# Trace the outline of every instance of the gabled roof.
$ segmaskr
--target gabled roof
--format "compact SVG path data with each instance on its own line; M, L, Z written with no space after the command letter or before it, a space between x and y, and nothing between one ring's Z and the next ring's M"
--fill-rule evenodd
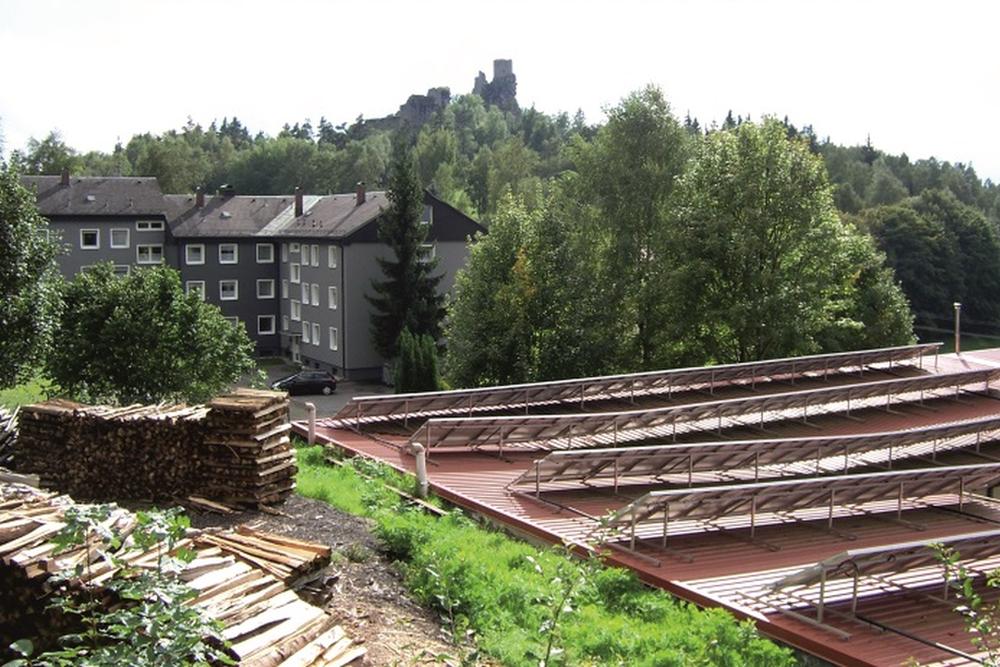
M71 177L68 185L62 185L60 175L49 176L22 176L22 184L36 192L38 211L45 216L100 216L119 215L164 217L164 196L155 177Z
M282 237L321 237L344 238L376 219L388 205L388 199L384 191L375 191L366 193L364 204L356 205L356 194L338 194L312 198L304 197L304 214L296 218L292 210L286 211L267 226L267 235Z
M286 210L293 210L293 196L206 196L204 206L197 208L195 195L165 195L168 224L174 237L181 238L206 237L248 237L262 235L261 231L277 216Z

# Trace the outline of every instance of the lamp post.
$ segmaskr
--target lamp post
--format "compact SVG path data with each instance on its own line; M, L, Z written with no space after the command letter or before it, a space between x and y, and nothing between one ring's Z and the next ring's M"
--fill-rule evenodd
M953 303L954 309L954 346L956 355L960 354L961 351L960 346L960 323L961 303L957 301Z

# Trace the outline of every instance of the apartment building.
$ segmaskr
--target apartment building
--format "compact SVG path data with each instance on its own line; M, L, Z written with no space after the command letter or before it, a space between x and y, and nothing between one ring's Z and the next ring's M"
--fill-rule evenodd
M377 259L391 253L377 238L377 220L389 204L385 192L368 192L360 185L355 193L315 196L299 192L286 196L237 195L225 188L216 195L162 195L155 178L72 178L64 176L24 177L25 184L37 190L39 209L63 239L65 251L59 262L64 275L70 276L100 261L113 261L123 274L143 265L165 263L178 269L185 289L218 306L226 317L243 324L261 355L283 355L306 366L328 369L349 378L378 378L384 362L370 343L370 307L365 297L373 280L382 279ZM466 262L468 238L484 228L467 216L426 191L422 224L427 225L426 257L437 257L443 292L452 289L456 272Z

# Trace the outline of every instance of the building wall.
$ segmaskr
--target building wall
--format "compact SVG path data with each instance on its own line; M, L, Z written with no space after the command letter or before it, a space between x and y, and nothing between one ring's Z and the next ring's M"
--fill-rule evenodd
M219 306L224 316L237 318L244 323L249 336L256 344L258 354L271 355L280 353L279 330L281 324L279 311L280 289L278 243L269 240L261 241L257 239L218 239L186 238L177 240L177 251L182 282L186 290L192 287L191 282L204 281L205 300L209 303ZM238 246L237 264L221 264L219 256L219 245L234 243ZM238 285L237 300L221 300L220 282L224 280L236 280ZM257 263L256 248L259 243L274 245L273 261L269 263ZM275 333L271 335L258 333L258 316L269 316L275 317ZM187 246L204 246L203 264L192 264L188 262ZM258 298L257 280L273 280L273 298Z
M288 262L281 262L282 279L288 279L288 299L282 299L282 314L289 314L289 331L283 342L283 346L290 347L292 334L300 334L300 352L304 363L311 366L325 368L340 374L344 374L343 339L343 305L344 291L341 278L342 268L342 249L338 244L316 239L291 239L283 241L288 247ZM298 320L291 320L292 301L300 302L300 316ZM299 265L299 281L295 284L292 280L292 264ZM334 308L330 307L330 287L335 289ZM305 324L309 327L308 335L303 330ZM331 337L335 343L331 348ZM319 255L314 260L313 253Z
M49 229L51 234L58 235L65 252L56 259L63 277L71 278L79 272L81 268L103 262L111 261L118 266L139 267L137 261L137 245L160 245L166 258L167 256L166 231L139 231L137 222L148 220L160 223L165 228L162 218L158 219L154 217L146 218L124 217L95 218L76 217L50 219ZM93 250L81 248L81 234L82 230L97 230L99 247ZM111 248L111 229L124 230L128 233L127 246L122 248Z

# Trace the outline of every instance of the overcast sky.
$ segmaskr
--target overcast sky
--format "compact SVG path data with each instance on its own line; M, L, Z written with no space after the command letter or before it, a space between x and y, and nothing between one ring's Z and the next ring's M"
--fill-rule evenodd
M283 123L324 116L335 122L392 114L409 94L448 85L454 94L469 92L478 69L491 76L493 58L513 58L520 104L548 112L583 110L591 122L602 119L602 109L649 82L661 86L679 118L689 111L703 122L723 119L726 113L787 116L797 125L812 124L819 135L843 144L863 143L869 133L875 147L909 156L972 163L981 177L1000 181L1000 141L996 130L1000 105L1000 3L992 1L663 2L425 1L350 2L179 0L0 0L0 125L7 152L56 128L70 145L82 150L111 150L117 138L180 127L189 116L203 124L235 114L255 132L277 133Z

